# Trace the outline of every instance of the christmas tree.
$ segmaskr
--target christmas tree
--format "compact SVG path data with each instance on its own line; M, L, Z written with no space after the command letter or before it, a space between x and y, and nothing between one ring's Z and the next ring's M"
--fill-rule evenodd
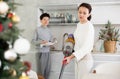
M0 79L20 79L23 72L26 72L28 70L28 66L26 66L25 62L21 60L20 55L23 54L24 54L28 51L30 46L29 42L25 39L21 39L19 38L21 30L15 25L20 21L20 18L16 15L14 11L16 7L14 6L18 4L13 2L15 1L13 0L0 0Z

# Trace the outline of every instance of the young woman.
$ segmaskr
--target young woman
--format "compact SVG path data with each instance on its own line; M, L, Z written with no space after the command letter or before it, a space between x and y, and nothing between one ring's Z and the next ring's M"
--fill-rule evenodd
M82 79L82 78L85 74L89 73L93 65L93 60L91 54L91 50L93 49L94 39L94 28L91 22L90 23L91 15L91 11L92 9L90 4L86 3L82 3L78 8L78 12L79 24L78 22L77 27L74 33L75 42L75 46L74 48L75 52L72 52L74 53L70 56L66 58L65 57L63 61L66 61L66 64L70 63L71 59L75 58L75 79Z

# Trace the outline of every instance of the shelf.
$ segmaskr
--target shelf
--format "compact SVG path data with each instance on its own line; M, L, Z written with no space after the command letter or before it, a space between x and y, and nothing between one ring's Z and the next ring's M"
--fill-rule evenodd
M74 5L52 5L42 6L41 5L39 9L43 9L49 11L58 10L56 11L63 10L75 10L75 8L77 12L77 5L76 4Z
M49 26L77 26L77 23L49 23Z
M78 21L77 23L63 23L57 22L55 23L49 23L49 26L77 26ZM100 27L104 27L106 25L104 24L93 24L93 26L98 27L96 26ZM112 24L112 26L119 27L120 27L120 25L118 24Z

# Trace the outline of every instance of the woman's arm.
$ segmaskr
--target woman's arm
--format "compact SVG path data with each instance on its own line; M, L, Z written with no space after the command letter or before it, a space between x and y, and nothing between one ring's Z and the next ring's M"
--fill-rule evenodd
M38 38L38 32L37 31L39 30L36 30L34 36L32 40L32 43L36 45L40 45L43 41L44 42L43 40L39 39Z
M75 57L73 53L71 56L67 57L66 57L62 60L65 61L65 64L69 64L71 60Z

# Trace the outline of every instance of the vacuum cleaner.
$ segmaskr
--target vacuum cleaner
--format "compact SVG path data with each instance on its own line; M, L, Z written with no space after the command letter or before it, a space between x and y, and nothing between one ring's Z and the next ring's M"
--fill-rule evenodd
M74 46L75 42L73 34L71 34L65 33L63 36L63 42L62 49L64 57L64 58L69 56L74 52L73 48L74 50ZM62 61L62 65L59 77L59 79L61 79L65 68L66 63L65 65L66 61Z

